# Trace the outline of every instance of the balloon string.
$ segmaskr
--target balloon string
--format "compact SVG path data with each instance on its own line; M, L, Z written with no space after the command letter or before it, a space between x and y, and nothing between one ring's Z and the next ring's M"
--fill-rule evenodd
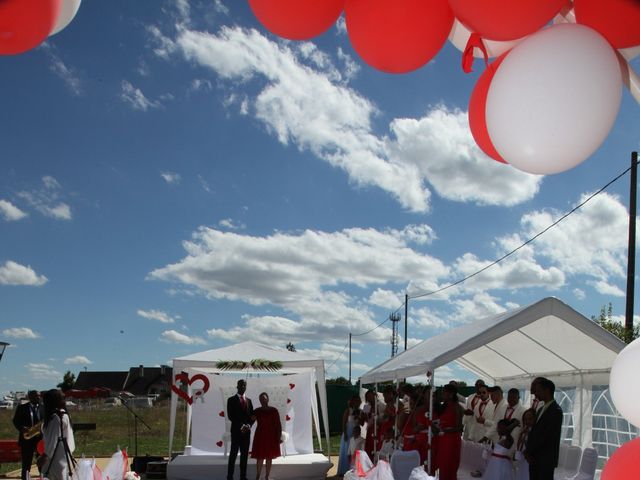
M462 56L462 68L465 73L469 73L473 71L474 53L474 49L476 48L480 49L484 56L485 66L489 67L488 54L486 48L482 39L478 33L473 32L469 37Z

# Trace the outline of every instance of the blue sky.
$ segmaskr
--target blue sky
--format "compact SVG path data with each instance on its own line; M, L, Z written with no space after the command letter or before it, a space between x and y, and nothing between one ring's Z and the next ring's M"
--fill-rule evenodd
M138 364L157 365L186 354L249 339L284 346L291 340L298 348L324 357L331 376L348 375L347 334L369 330L400 306L406 290L412 295L436 289L471 273L528 239L629 166L630 151L638 148L638 106L626 90L617 122L607 140L591 158L571 171L547 177L529 175L488 159L472 142L466 116L467 102L482 65L468 76L460 68L460 52L448 43L430 64L408 75L385 75L362 63L348 41L342 22L312 42L287 42L271 35L257 23L245 2L113 2L84 1L72 24L37 49L19 56L1 57L0 105L0 340L11 342L0 365L0 391L52 387L67 370L121 370ZM626 176L571 217L514 256L463 285L436 296L410 301L409 336L410 344L471 320L555 295L589 317L610 301L616 315L623 316L626 267L628 180ZM354 342L353 373L354 377L389 357L389 323ZM443 377L461 377L463 372L446 369Z

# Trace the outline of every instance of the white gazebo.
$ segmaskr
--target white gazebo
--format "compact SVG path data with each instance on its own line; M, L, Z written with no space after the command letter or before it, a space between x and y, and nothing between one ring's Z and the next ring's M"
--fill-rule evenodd
M611 367L617 354L626 346L621 340L556 298L548 297L528 306L478 320L426 340L372 369L360 378L362 383L369 384L406 378L431 373L437 377L437 369L451 362L456 362L490 383L507 388L521 388L527 392L532 379L541 375L551 379L566 397L560 399L565 413L564 441L586 448L598 443L594 438L595 403L600 400L599 394L606 391ZM616 446L606 438L604 448L598 448L601 457L608 457L609 446ZM631 430L621 432L619 428L613 428L618 434L635 436ZM617 413L612 411L607 416L615 417Z
M311 479L324 477L331 464L324 455L314 453L312 434L312 424L322 448L316 386L318 394L328 449L329 433L324 361L304 354L253 342L243 342L228 347L196 353L173 359L174 385L181 378L189 378L186 395L192 398L192 404L187 403L187 417L186 434L188 446L183 455L179 455L169 464L167 472L169 480L195 480L226 475L227 452L229 422L226 418L226 399L235 392L235 385L239 375L248 380L247 395L254 401L254 406L258 406L258 393L266 390L271 398L270 404L280 410L283 429L287 434L282 456L274 461L273 474L279 478ZM178 396L172 389L170 427L170 449L173 442ZM252 368L250 362L254 360L260 360L268 363L277 362L282 366L275 371L266 371L262 368ZM246 362L246 367L240 371L224 368L221 362L240 362ZM206 393L202 389L204 377L208 387ZM254 467L254 462L250 461L249 475Z

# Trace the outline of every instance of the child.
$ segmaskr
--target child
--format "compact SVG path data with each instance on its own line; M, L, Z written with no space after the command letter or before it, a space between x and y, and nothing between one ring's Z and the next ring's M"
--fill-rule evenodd
M355 452L359 450L364 450L365 440L361 435L361 427L357 424L353 429L352 437L349 444L349 456L351 460L351 467L353 468L355 461Z
M499 436L499 441L494 445L493 450L487 464L487 467L483 475L483 478L494 480L512 480L514 475L510 452L514 442L511 432L519 423L517 420L509 420L503 419L498 422L497 427L497 432Z

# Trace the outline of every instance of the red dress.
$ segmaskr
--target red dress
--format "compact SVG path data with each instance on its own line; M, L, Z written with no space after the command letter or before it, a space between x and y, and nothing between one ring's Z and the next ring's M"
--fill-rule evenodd
M435 464L439 471L439 476L440 480L456 480L457 476L457 471L460 465L461 449L461 433L458 431L454 432L448 432L438 436L437 447L435 454L436 458ZM454 401L450 401L446 406L439 416L441 430L451 428L457 428L457 412L458 404Z
M279 411L273 407L259 407L252 412L256 418L257 427L254 435L251 456L252 458L265 459L272 459L280 456L281 425Z

